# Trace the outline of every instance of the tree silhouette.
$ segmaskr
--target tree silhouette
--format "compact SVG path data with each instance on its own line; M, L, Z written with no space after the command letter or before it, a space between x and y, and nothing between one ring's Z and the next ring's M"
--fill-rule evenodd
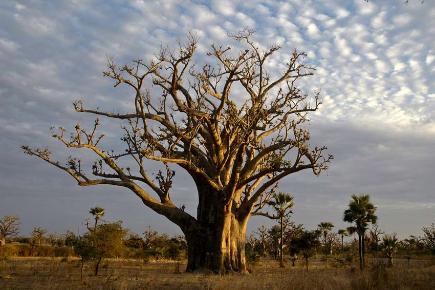
M89 213L93 215L94 217L95 222L94 223L94 231L97 227L98 221L104 216L105 212L104 208L102 208L97 206L95 207L90 209ZM88 228L89 230L89 227Z
M317 248L320 244L319 239L319 231L304 231L302 234L294 239L291 245L291 251L294 253L301 253L304 258L306 267L306 271L308 271L309 263L309 258L313 256L315 252L316 246Z
M19 230L20 221L18 217L17 216L7 215L8 216L3 216L0 220L0 246L2 246L6 244L6 238L11 236L15 236L18 234Z
M266 204L272 207L275 212L274 214L270 214L266 212L262 212L259 210L254 211L254 214L268 217L272 219L279 219L280 227L280 237L279 241L280 253L280 267L284 267L283 256L284 231L284 219L293 212L291 210L294 205L294 199L291 195L281 192L273 195L272 199Z
M32 231L32 239L33 243L40 245L41 245L44 238L44 236L47 232L48 231L44 228L40 227L34 227Z
M332 229L335 226L330 222L322 222L318 225L318 229L322 235L324 240L324 245L325 253L327 254L329 253L330 255L332 251L332 247L329 244L327 238L328 234Z
M364 239L367 228L369 223L375 224L377 220L377 216L375 214L376 208L370 201L369 195L365 194L359 195L352 195L352 198L349 204L349 208L344 211L344 216L343 220L347 222L354 223L356 226L349 228L350 232L355 231L358 235L358 244L360 265L360 269L363 270L365 263L364 259L365 245Z
M119 67L110 60L104 75L113 80L115 86L126 86L132 90L132 112L120 113L87 108L81 100L74 103L75 110L121 122L123 131L122 139L125 149L120 151L104 147L104 134L97 133L102 123L97 119L91 129L87 130L79 124L75 125L71 138L63 127L52 135L69 149L85 149L96 155L97 159L91 170L87 170L83 160L73 157L69 158L65 164L53 159L49 149L23 146L25 153L38 157L72 176L80 186L108 185L124 187L134 192L147 207L164 216L180 227L186 238L188 246L188 260L187 271L194 271L204 267L216 272L246 271L245 248L246 228L253 210L268 201L271 191L278 181L289 175L309 168L317 175L327 168L332 156L324 154L326 147L315 147L310 144L310 133L305 126L310 112L316 111L321 103L318 91L311 96L302 91L298 86L300 80L313 74L313 69L303 62L304 53L294 51L283 65L282 72L269 71L270 65L280 48L276 44L264 51L252 39L252 31L243 31L231 37L239 43L240 51L225 45L212 45L208 55L208 64L193 64L196 59L197 39L191 36L175 50L165 48L149 63L138 59L131 64ZM196 218L174 204L170 196L174 172L171 166L177 166L188 173L196 186L199 201ZM147 169L146 160L158 161L163 165L153 181Z
M389 235L387 234L383 236L382 244L381 247L385 255L388 259L388 266L393 266L393 256L396 251L397 251L399 244L396 234L393 234Z
M344 236L347 236L348 235L348 231L345 229L339 229L337 233L338 233L338 234L341 238L341 250L343 253L344 249Z
M435 224L433 223L432 222L431 226L424 227L422 228L424 235L422 239L423 242L428 250L430 250L432 254L435 254Z

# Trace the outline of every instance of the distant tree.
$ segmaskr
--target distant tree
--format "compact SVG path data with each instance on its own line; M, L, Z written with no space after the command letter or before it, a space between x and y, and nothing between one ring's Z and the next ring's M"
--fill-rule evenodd
M67 231L64 237L64 243L65 245L70 247L74 247L75 244L78 238L75 233L71 231Z
M345 251L344 250L344 237L348 235L348 231L345 229L339 229L337 233L338 233L338 234L341 238L341 252Z
M65 239L62 235L55 233L51 233L47 235L46 241L47 243L54 247L60 247L65 245L64 243Z
M94 217L94 229L98 228L97 227L98 221L104 216L105 212L104 208L96 206L96 207L90 209L89 213L93 215ZM89 230L89 227L88 228Z
M95 246L93 238L91 238L89 234L87 234L74 240L74 250L77 255L81 258L81 262L80 273L81 280L83 280L83 269L85 262L93 260L95 260L98 258L98 254L97 249Z
M145 246L145 242L142 237L141 237L137 234L134 233L130 234L124 242L127 247L137 249L141 249L143 250Z
M111 223L104 223L96 226L96 228L80 237L76 238L74 242L74 249L76 253L81 259L81 278L84 263L88 261L95 261L94 273L96 277L98 274L100 265L103 258L119 257L119 256L123 255L125 249L124 240L127 231L122 226L121 221Z
M360 195L352 195L352 198L349 204L349 208L344 211L344 221L356 224L355 226L350 228L351 231L355 231L358 235L358 249L359 253L360 269L363 270L365 265L364 260L365 242L364 244L365 237L365 233L367 229L369 223L375 224L377 220L377 216L375 214L376 208L370 201L369 195L365 194Z
M32 231L31 237L33 245L34 244L41 245L44 240L44 236L47 232L48 231L44 228L40 227L34 227Z
M422 239L423 242L426 248L431 251L432 254L435 255L435 224L433 223L432 222L431 226L425 227L422 228L424 235Z
M0 246L2 246L6 244L6 238L16 236L19 232L20 219L16 216L8 215L4 216L0 219Z
M278 260L278 259L280 255L280 240L281 234L279 225L273 225L268 231L268 235L269 243L268 241L269 248L268 250L272 255L274 259Z
M385 255L388 259L388 264L390 267L393 266L393 256L396 252L398 248L399 244L399 242L396 236L396 234L393 234L389 235L387 234L383 236L383 239L381 247Z
M94 241L94 246L96 249L96 258L95 275L98 275L99 266L103 258L119 257L123 254L124 250L124 244L123 240L127 232L122 226L121 221L113 223L105 223L98 225L95 231L89 233L91 241Z
M335 226L330 222L321 222L318 226L318 230L319 230L323 237L323 241L325 252L325 254L332 254L332 248L327 238L329 233L332 229Z
M297 257L297 253L294 251L292 251L291 243L292 244L294 240L300 238L304 232L304 229L302 224L296 224L292 221L288 221L285 228L286 228L284 237L284 241L287 243L287 246L289 250L290 257L292 264L294 268Z
M305 261L306 269L308 272L308 268L309 258L313 256L315 253L316 248L320 245L319 236L319 231L304 231L301 236L298 237L293 240L290 246L293 253L301 253Z
M292 212L291 210L294 205L294 197L286 193L281 192L273 195L270 201L267 202L268 205L273 208L275 212L272 214L267 213L269 212L254 211L254 215L260 215L265 216L272 219L278 219L280 224L280 234L279 243L280 251L279 249L280 257L280 267L284 267L283 256L284 232L284 219L289 216Z
M377 224L373 224L369 232L369 238L370 244L369 248L370 248L375 251L376 254L379 249L379 245L381 238L380 236L385 233L384 232L380 230L379 226Z
M260 254L263 256L265 256L267 251L266 252L268 241L268 229L263 225L259 227L256 232L255 232L258 237L258 241L260 245Z

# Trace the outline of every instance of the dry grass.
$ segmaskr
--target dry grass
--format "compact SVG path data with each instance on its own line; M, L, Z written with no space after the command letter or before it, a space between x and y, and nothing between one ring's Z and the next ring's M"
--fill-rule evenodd
M279 289L323 289L327 290L352 289L402 289L435 289L435 263L431 261L415 261L409 266L404 262L388 269L382 266L373 266L362 274L350 267L336 267L319 262L313 264L309 272L305 271L301 265L294 268L290 266L284 269L279 268L278 264L273 261L262 261L253 266L253 273L249 275L229 275L223 276L203 274L176 274L176 263L165 262L144 264L140 261L130 260L112 260L104 263L101 273L96 277L92 275L92 264L85 266L84 280L80 282L80 269L78 260L63 261L53 258L23 258L19 259L7 259L0 261L0 289L156 289ZM186 265L181 264L181 270Z

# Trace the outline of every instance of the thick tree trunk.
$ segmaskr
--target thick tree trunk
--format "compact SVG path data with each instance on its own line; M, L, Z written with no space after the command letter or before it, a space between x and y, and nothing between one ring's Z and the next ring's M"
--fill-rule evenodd
M206 270L210 270L216 273L222 273L237 272L246 273L246 269L245 246L247 217L240 219L232 212L232 203L225 204L222 199L223 194L218 192L209 191L206 193L200 194L199 199L197 223L184 230L188 247L188 262L186 271L191 272Z
M0 246L4 246L6 244L6 240L5 237L1 237L0 240Z

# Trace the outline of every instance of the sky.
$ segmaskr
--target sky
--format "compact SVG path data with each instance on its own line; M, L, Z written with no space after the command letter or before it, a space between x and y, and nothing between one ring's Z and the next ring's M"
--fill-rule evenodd
M305 91L320 90L323 100L320 110L311 116L310 128L313 144L326 145L335 158L328 171L317 178L309 171L288 176L280 185L281 190L292 194L295 199L293 220L311 229L324 220L334 223L337 229L349 226L341 220L352 194L366 192L377 207L378 223L383 231L405 237L411 234L421 235L421 228L435 222L435 74L435 4L433 0L404 2L397 0L374 1L352 0L302 1L184 1L180 0L156 1L77 0L71 1L32 1L8 0L0 2L0 197L0 215L19 215L22 234L28 234L34 226L42 226L53 232L63 233L67 230L83 232L89 209L97 205L106 208L106 220L123 220L126 227L141 234L147 226L172 234L180 234L177 227L145 207L131 192L109 187L80 188L69 176L45 163L22 153L20 145L47 146L61 159L71 154L50 138L50 126L73 127L78 121L91 124L90 118L74 112L72 102L81 98L89 105L123 113L130 108L132 97L127 91L113 88L113 84L102 76L108 56L123 64L138 58L149 60L162 46L175 47L190 31L200 39L198 51L201 60L207 61L206 53L213 43L226 45L229 41L227 35L248 27L256 31L254 38L263 48L277 43L281 46L280 57L272 67L272 72L279 72L284 58L294 49L307 52L306 62L316 67L315 75L302 84ZM175 179L173 198L176 204L184 204L193 215L196 211L196 195L193 183L188 176L178 170ZM103 122L104 128L116 147L119 143L120 124ZM249 223L249 232L264 223L270 225L272 221L256 217Z

